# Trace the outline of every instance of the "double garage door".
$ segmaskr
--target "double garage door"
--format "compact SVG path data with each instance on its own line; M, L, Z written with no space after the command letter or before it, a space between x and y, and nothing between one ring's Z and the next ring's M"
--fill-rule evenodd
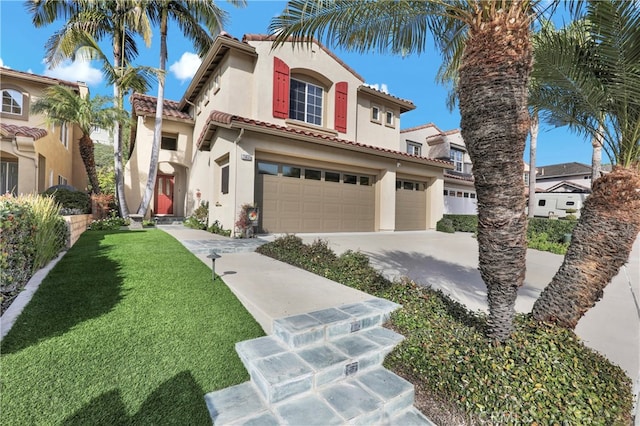
M259 161L256 176L256 200L260 207L260 227L263 232L278 233L333 232L362 232L375 230L375 194L373 176L334 170L303 167Z

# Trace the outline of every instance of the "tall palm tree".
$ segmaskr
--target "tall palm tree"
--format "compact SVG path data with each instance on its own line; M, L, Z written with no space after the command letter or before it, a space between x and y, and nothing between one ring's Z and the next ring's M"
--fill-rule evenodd
M545 39L547 56L539 59L547 63L536 72L544 73L541 77L547 84L536 101L547 114L546 118L558 124L567 124L574 130L587 136L598 135L602 141L602 147L614 166L613 171L597 179L593 184L592 193L585 203L562 266L533 306L533 314L536 319L571 328L575 327L580 318L602 297L603 290L628 260L633 244L640 231L640 8L637 3L617 0L588 1L585 18L581 23L583 31L561 31Z
M51 87L45 91L44 96L38 99L32 104L31 109L34 113L45 113L47 122L57 125L72 124L77 125L80 129L82 134L79 140L79 150L91 187L91 192L98 195L101 191L96 171L94 155L94 143L90 136L94 128L99 127L104 128L117 119L123 119L121 110L106 105L112 101L108 98L99 96L91 98L88 94L84 97L69 87L59 85Z
M226 12L216 6L213 0L200 1L174 0L151 0L146 5L150 21L158 25L160 29L160 59L158 79L158 91L152 148L148 177L144 193L138 208L138 214L145 215L155 188L158 167L164 97L165 73L166 69L168 20L173 19L186 37L192 41L201 57L205 55L213 41L211 34L217 34L222 28L227 18ZM234 1L235 5L244 5L245 1Z
M479 269L488 290L489 314L489 337L504 342L512 332L517 290L525 281L526 223L522 157L530 121L527 105L527 86L532 64L531 29L538 2L526 0L506 0L484 1L477 0L387 1L317 1L291 0L282 14L272 20L270 28L281 44L293 37L298 41L309 43L314 36L331 44L362 52L373 49L399 54L421 53L426 50L428 35L432 34L446 59L461 51L457 86L461 120L461 133L471 157L478 201L478 221Z
M61 18L67 21L60 30L53 34L47 43L46 62L54 66L62 60L72 57L79 47L79 41L87 40L87 35L98 41L110 37L113 55L112 68L118 76L114 85L114 96L117 107L123 109L123 93L127 90L122 85L126 71L138 54L135 36L140 35L148 46L150 44L151 34L151 27L142 10L142 0L27 0L26 5L27 11L33 16L32 21L36 27L48 25ZM118 202L121 214L124 218L129 214L124 193L121 123L114 123L114 161Z

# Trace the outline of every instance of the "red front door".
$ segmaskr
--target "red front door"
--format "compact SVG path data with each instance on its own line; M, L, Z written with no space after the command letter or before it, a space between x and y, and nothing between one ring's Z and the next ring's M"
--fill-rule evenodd
M174 176L168 175L158 174L155 190L155 207L156 214L173 214L173 204Z

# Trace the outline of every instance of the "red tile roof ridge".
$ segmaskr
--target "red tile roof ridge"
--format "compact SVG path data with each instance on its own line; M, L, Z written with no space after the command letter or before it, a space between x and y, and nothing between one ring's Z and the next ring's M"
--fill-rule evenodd
M35 140L37 140L47 136L48 132L44 129L26 126L20 126L9 124L4 123L0 123L0 126L3 131L2 133L7 135L16 136L31 137Z
M53 81L52 82L59 83L77 88L79 87L78 82L73 82L56 78L38 74L22 71L2 66L0 68L0 72L11 72L28 76L40 78Z
M428 123L400 130L400 133L404 133L423 129L431 127L435 128L439 133L443 133L442 132L434 123L430 122L431 123Z
M155 114L156 111L157 97L145 94L135 93L131 95L131 102L133 109L136 113L140 112L144 112L152 114ZM163 116L192 120L192 118L189 114L184 112L179 109L179 102L167 99L163 99Z
M203 131L198 138L198 145L199 147L205 134L209 123L212 121L222 124L228 125L235 121L266 128L274 129L279 131L312 137L346 145L354 146L397 155L401 155L405 157L426 160L446 165L453 164L449 161L414 155L404 152L375 146L361 143L323 134L317 133L307 130L283 126L276 124L248 118L215 110L209 116Z

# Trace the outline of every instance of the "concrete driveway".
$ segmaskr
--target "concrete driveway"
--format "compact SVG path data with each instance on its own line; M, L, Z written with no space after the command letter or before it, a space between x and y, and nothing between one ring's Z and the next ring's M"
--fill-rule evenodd
M433 231L413 232L353 233L325 234L298 234L307 244L318 238L328 241L331 248L339 254L347 250L357 250L369 256L373 265L391 279L401 276L408 276L416 282L440 289L473 310L487 310L486 289L477 268L478 249L476 239L469 233L449 234ZM628 263L605 290L603 299L580 320L576 332L588 346L600 352L613 362L621 366L633 380L637 392L640 376L640 237L636 242ZM519 291L516 307L517 312L529 312L543 288L549 283L562 262L562 256L530 249L527 255L527 271L525 284Z

